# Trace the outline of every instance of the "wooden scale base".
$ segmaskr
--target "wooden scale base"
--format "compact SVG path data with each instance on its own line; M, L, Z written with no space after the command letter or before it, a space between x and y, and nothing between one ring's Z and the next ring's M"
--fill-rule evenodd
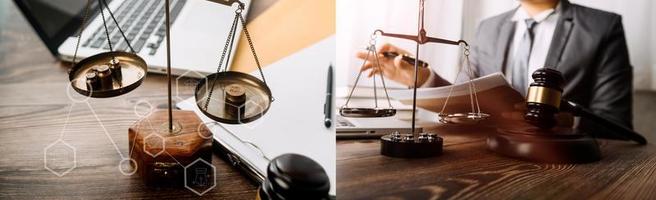
M129 141L130 157L136 162L131 162L133 169L136 168L136 172L142 177L146 185L153 186L182 186L186 183L190 184L196 179L200 177L204 180L211 180L214 171L211 165L212 159L212 134L193 111L173 110L174 128L171 133L168 129L168 112L164 110L154 112L148 116L136 122L133 126L129 128ZM185 180L185 170L187 174L187 180Z
M440 137L434 134L423 134L417 139L412 138L411 135L407 135L404 137L400 137L394 134L390 134L381 137L381 154L387 156L391 157L408 158L421 158L438 156L442 154L443 146L443 138Z
M588 135L570 128L556 128L545 130L533 127L527 127L518 129L505 129L501 128L494 134L490 134L487 139L487 145L489 149L499 154L510 157L534 162L547 163L587 163L597 161L601 159L601 153L596 140Z

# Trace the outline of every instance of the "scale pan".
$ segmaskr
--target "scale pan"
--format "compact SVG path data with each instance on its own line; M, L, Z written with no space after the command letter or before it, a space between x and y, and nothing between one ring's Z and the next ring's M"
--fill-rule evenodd
M80 94L87 96L98 98L115 97L130 92L139 86L143 81L147 73L147 64L142 58L135 54L124 52L105 52L83 59L72 67L69 73L69 80L73 88ZM109 77L104 77L107 82L102 87L98 86L91 87L89 82L91 77L95 78L96 73L94 71L100 67L106 66L110 66L110 62L113 58L117 59L118 63L116 70L112 67L111 72L115 72ZM101 79L93 79L97 84Z
M458 124L471 125L479 123L479 122L487 119L491 116L490 115L485 113L455 113L451 114L442 113L438 114L438 121L442 123L449 124Z
M273 100L271 91L267 85L259 79L248 74L232 71L213 73L200 80L196 87L195 93L196 103L199 108L204 115L218 122L230 124L242 124L251 122L257 120L267 112Z
M340 108L340 113L343 117L364 118L386 117L394 116L396 113L396 109L388 108L350 108L342 107L344 108Z

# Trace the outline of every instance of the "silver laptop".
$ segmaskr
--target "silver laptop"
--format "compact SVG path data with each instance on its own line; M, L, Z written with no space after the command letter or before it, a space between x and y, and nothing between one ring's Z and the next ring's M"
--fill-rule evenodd
M348 118L337 114L336 117L336 135L337 139L355 139L378 138L386 134L390 134L397 131L402 134L408 134L412 133L411 122L400 120L395 117L373 118ZM421 132L423 131L422 127L418 126L417 131Z
M235 15L236 5L231 7L205 0L171 0L171 36L172 74L199 77L215 72ZM137 54L145 60L149 67L149 72L165 73L166 59L166 51L164 19L164 0L106 0L108 5ZM76 35L81 23L87 0L13 0L17 5L42 39L53 55L65 61L72 61L77 39ZM80 48L78 52L78 59L88 57L98 53L109 51L109 45L98 6L99 1L92 0L91 13L85 30L82 34ZM113 50L118 51L129 51L128 46L106 10L105 15ZM251 0L240 0L247 5L242 15L247 13ZM239 33L234 43L239 40ZM234 44L233 49L238 45Z

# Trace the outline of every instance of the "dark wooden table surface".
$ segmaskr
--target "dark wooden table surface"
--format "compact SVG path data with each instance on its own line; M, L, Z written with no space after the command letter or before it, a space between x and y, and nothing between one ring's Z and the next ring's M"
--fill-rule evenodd
M458 130L451 128L436 130L445 138L444 154L438 157L421 159L407 159L391 158L380 155L380 143L376 140L346 140L337 142L337 178L339 182L337 189L339 196L355 199L369 199L373 198L390 199L589 199L656 199L656 123L656 105L656 92L636 92L634 96L635 129L646 136L651 143L645 146L641 146L628 142L601 140L603 159L597 163L572 165L568 164L539 164L511 159L499 156L487 150L485 143L485 135L475 130Z
M164 75L149 74L142 86L129 94L114 98L97 99L76 103L67 95L68 91L75 100L80 100L81 96L67 90L67 74L68 65L60 62L52 56L11 1L3 0L0 4L0 199L32 199L37 198L60 199L171 198L199 198L196 194L184 188L176 189L158 189L145 187L138 175L126 176L119 171L119 163L122 157L128 155L128 127L140 118L134 111L140 112L149 108L137 103L146 100L156 107L165 108L166 96L166 80ZM254 199L257 186L224 161L214 155L212 163L216 168L217 186L202 196L203 198L224 199ZM249 18L255 17L276 0L255 0ZM181 84L179 96L184 98L192 96L193 85ZM63 147L61 143L57 143L46 151L46 147L60 140L75 148L75 160L70 156L72 152ZM76 161L73 169L60 177L45 168L46 164L57 173L62 173L72 166L73 161ZM94 111L102 125L94 117Z

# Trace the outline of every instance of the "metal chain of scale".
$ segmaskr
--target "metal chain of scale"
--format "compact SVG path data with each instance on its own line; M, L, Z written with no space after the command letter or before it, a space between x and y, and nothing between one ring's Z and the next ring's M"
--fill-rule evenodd
M267 112L270 105L274 100L266 80L257 54L251 37L242 14L244 7L244 3L238 3L238 7L235 12L235 16L222 51L216 73L210 75L200 80L196 88L195 96L197 100L197 105L204 114L210 118L219 122L231 124L238 124L251 122L259 118ZM261 77L261 81L251 75L234 71L228 71L232 51L237 33L238 23L241 23L242 31L246 38L258 70ZM215 92L219 92L223 97L218 99L214 98ZM223 101L223 103L212 103L218 100ZM248 102L253 102L254 105L247 105ZM205 86L209 83L209 87Z
M379 73L374 73L372 79L373 83L374 101L374 108L353 108L347 107L357 86L359 82L361 76L363 72L362 69L358 74L356 80L350 91L349 95L344 105L340 109L340 115L347 117L385 117L394 116L396 113L396 109L394 109L392 105L390 100L382 70L380 68L380 63L379 58L376 47L377 33L378 32L374 32L370 37L369 44L367 48L367 54L362 64L361 69L366 64L370 57L373 57L373 71L378 70ZM376 76L380 76L383 87L389 108L380 108L378 105L378 96L377 92L378 88L376 82Z
M440 112L438 114L438 119L441 123L452 124L475 124L490 117L490 115L485 113L481 112L478 98L477 93L478 91L475 84L472 79L475 77L474 71L471 65L469 56L470 54L470 46L464 42L461 46L463 46L463 57L461 67L458 72L455 82L457 82L460 74L464 68L467 78L468 76L468 89L470 100L471 112L465 113L446 113L445 111L453 92L454 87L451 87L443 105Z
M130 92L141 84L146 75L147 69L147 65L143 59L137 55L132 46L129 39L125 36L124 32L105 0L98 0L98 5L103 22L106 38L108 43L109 51L90 56L77 63L79 47L81 42L82 34L86 27L92 0L87 0L81 26L78 31L76 44L72 62L73 66L69 72L69 79L73 88L79 93L85 96L96 97L112 97L121 95ZM110 32L107 26L107 20L105 17L105 10L108 12L111 19L129 48L131 52L115 52L110 36Z
M111 51L113 51L113 46L110 39L106 21L104 13L103 8L106 8L111 17L113 22L115 23L118 30L121 34L131 52L135 54L135 52L130 42L125 35L120 25L119 25L112 12L109 8L105 0L98 0L98 4L103 22L103 24L107 38L109 49ZM87 4L85 6L85 11L82 19L80 28L78 29L78 33L76 45L72 62L74 64L76 64L78 51L79 50L79 46L81 42L82 33L85 29L87 20L88 20L91 2L93 0L87 0Z

